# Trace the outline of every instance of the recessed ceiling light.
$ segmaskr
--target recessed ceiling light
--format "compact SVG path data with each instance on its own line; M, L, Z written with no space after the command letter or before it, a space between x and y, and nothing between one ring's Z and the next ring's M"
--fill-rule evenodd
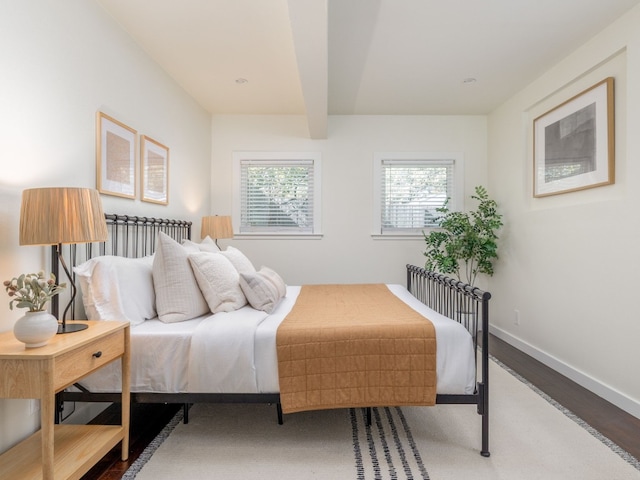
M244 84L248 82L249 81L245 78L238 78L234 81L238 84Z
M477 80L475 77L466 77L468 78L464 78L463 81L464 84L472 84L478 81Z

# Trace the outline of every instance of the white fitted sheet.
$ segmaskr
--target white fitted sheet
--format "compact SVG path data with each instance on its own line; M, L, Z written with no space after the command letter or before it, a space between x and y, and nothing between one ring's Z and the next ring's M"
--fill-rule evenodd
M286 295L274 312L270 315L247 306L233 312L223 312L184 322L165 324L157 320L150 320L131 329L131 364L132 392L253 393L277 393L279 389L276 348L276 333L279 325L291 309L300 291L300 286L288 286ZM388 285L390 290L414 309L428 318L435 326L437 346L436 364L437 374L437 392L450 394L473 393L475 386L475 364L472 338L464 327L430 309L415 298L402 285ZM120 366L114 364L91 375L81 382L89 390L97 392L117 391L120 383Z
M181 393L188 392L188 374L189 368L191 341L194 332L197 326L206 316L187 321L172 323L164 323L156 319L146 320L142 324L131 327L130 343L131 351L131 367L130 372L132 392L148 392ZM121 380L121 361L117 360L81 380L80 384L92 391L100 393L120 391Z

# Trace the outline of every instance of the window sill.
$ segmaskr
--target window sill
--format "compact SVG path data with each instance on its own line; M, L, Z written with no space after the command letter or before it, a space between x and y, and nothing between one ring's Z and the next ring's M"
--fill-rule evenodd
M417 240L415 239L423 240L424 238L423 234L371 234L371 238L374 240Z
M319 240L323 238L323 234L295 234L273 233L257 233L253 234L247 233L241 234L234 234L233 239L246 240L272 240L281 239L304 240Z

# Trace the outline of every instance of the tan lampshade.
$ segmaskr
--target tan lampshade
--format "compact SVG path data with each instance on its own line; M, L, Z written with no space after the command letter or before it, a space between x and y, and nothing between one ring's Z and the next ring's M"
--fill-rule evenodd
M201 238L208 236L214 239L220 239L233 238L233 232L231 216L208 216L202 218Z
M106 241L108 234L101 199L97 190L86 188L38 188L23 190L20 217L20 245L45 245L82 243Z

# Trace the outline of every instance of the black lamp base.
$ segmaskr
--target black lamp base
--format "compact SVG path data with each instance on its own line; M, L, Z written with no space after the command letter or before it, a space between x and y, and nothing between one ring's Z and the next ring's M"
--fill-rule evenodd
M58 326L58 330L57 334L60 334L71 333L83 330L88 328L87 324L78 323L74 323L72 324L64 324L66 325L61 324Z

